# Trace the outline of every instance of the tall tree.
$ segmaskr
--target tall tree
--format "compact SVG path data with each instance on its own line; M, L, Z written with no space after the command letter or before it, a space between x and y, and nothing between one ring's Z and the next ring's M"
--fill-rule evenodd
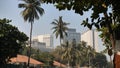
M101 52L103 53L108 53L108 54L110 57L111 65L113 65L112 58L113 53L112 50L112 44L110 39L110 35L107 28L104 27L98 30L103 32L99 35L101 37L103 42L104 42L103 45L107 48Z
M8 63L10 58L18 56L16 55L20 53L20 51L25 44L28 39L27 35L26 35L22 32L19 31L17 27L13 26L10 24L8 23L12 21L5 19L0 19L0 68L7 68L5 67L4 67L6 63Z
M53 24L55 26L51 29L55 30L53 32L53 34L54 32L57 39L59 35L60 40L60 44L61 46L61 42L64 37L65 34L67 36L66 30L69 28L66 26L70 23L63 22L62 17L61 15L59 18L59 20L56 20L56 19L50 24ZM62 51L62 46L61 49Z
M25 21L26 21L30 22L31 26L30 31L30 43L29 50L29 54L28 57L29 55L28 62L28 66L29 68L30 57L31 53L30 55L31 51L31 44L32 34L33 24L35 19L39 19L39 16L42 16L44 12L44 9L40 7L41 3L39 0L21 0L25 2L23 3L21 3L17 6L20 8L24 8L23 12L22 10L22 15Z
M80 62L82 54L80 53L83 53L79 51L78 46L75 39L73 39L70 45L71 45L71 55L70 53L71 57L71 64L73 67L74 68L79 68L80 64Z
M95 51L94 48L93 48L89 46L88 45L86 50L87 52L88 64L89 66L93 66L91 63L91 59L94 59L95 55Z
M56 20L56 19L50 24L53 24L55 26L51 29L55 30L53 32L53 34L54 32L57 39L59 35L60 40L60 44L61 46L61 42L64 37L65 34L67 36L66 30L68 29L67 25L70 23L63 22L62 17L61 15L59 18L59 20Z
M71 57L71 49L72 51L71 47L72 48L69 43L68 40L66 43L61 45L63 47L62 52L61 59L65 60L63 59L67 60L68 66L68 68L69 68L69 65L72 58Z

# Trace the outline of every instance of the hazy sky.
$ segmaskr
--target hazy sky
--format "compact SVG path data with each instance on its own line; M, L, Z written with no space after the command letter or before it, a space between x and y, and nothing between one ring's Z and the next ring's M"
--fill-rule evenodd
M84 19L85 19L90 16L91 13L89 12L85 13L84 16L80 16L79 14L75 14L74 11L70 11L64 10L66 11L60 11L57 9L52 5L49 4L45 5L47 4L42 4L41 7L45 10L45 14L41 17L40 18L39 20L35 21L33 29L33 36L35 36L41 34L52 34L52 29L51 31L52 25L50 23L54 21L54 19L58 19L60 17L58 16L63 16L63 21L66 22L70 23L71 24L67 27L72 28L74 28L78 31L76 32L84 33L82 32L86 31L87 28L84 27L80 25L83 20ZM12 20L11 24L16 25L14 26L18 27L19 30L23 32L29 36L30 28L30 24L26 22L25 23L21 15L22 14L20 14L23 9L22 8L18 8L18 4L22 2L19 0L0 0L0 19L1 19L5 18L10 19ZM57 45L58 44L58 40L54 39L55 44L53 45Z
M54 22L54 19L58 19L60 17L58 16L63 16L63 21L70 23L71 24L67 27L76 28L78 32L83 32L84 30L83 26L80 25L80 24L84 18L85 19L88 15L89 17L89 12L87 15L81 16L79 14L75 14L74 11L66 11L68 10L64 11L61 11L57 10L54 6L49 4L49 5L42 4L41 8L42 7L45 11L45 14L42 16L41 17L39 20L35 21L34 26L33 32L33 36L40 34L52 33L51 31L52 25L50 24L53 20ZM26 33L28 36L29 34L29 29L30 27L29 28L30 23L29 25L26 21L25 23L21 15L22 14L20 14L23 9L22 8L18 8L18 4L22 1L18 0L0 0L0 18L7 18L12 20L12 24L16 26L22 31Z

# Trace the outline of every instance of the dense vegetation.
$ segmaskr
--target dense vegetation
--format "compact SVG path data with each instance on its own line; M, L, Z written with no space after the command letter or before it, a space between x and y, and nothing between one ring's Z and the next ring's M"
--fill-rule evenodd
M86 42L82 42L84 41L80 42L79 44L72 43L74 42L69 42L69 43L67 42L63 44L60 46L58 46L51 52L43 52L37 49L32 48L31 53L31 57L41 62L45 63L44 67L45 66L49 66L53 67L53 61L57 61L62 63L63 64L67 65L70 64L68 65L74 67L78 66L85 67L83 66L101 67L99 68L107 67L108 65L108 63L105 55L101 53L97 53L94 49L86 44ZM27 47L25 47L23 51L22 49L22 54L25 55L27 55ZM61 46L62 48L62 49L61 51Z
M28 37L22 32L17 29L17 27L11 25L9 22L11 22L11 20L5 19L0 19L0 65L1 67L5 65L4 64L8 63L9 59L13 57L16 57L19 52L20 54L20 51L25 44L25 43L28 39Z

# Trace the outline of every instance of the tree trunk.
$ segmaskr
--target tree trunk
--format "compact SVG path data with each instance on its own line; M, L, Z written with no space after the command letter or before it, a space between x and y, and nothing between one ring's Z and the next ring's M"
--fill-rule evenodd
M107 12L106 13L105 11L104 16L106 19L106 25L109 31L111 43L112 43L112 47L114 50L115 44L115 39L113 31L111 25L112 21L107 19L109 18Z
M28 63L27 68L30 68L30 62L31 52L31 48L32 40L31 42L32 38L32 32L33 26L33 22L29 23L31 24L30 33L30 37L29 41L30 39L29 44L30 44L29 49L28 59Z
M69 59L68 62L68 67L66 68L70 68Z
M61 37L60 40L60 44L61 48L60 55L60 68L62 68L62 63L61 65L62 60L61 62L62 58L61 60L62 51L61 53L62 49L61 42Z
M111 68L113 68L113 66L112 57L110 55L110 60Z
M114 63L113 61L114 65L114 68L120 68L120 40L116 40L115 50L114 59Z
M106 17L106 22L107 24L106 25L109 31L111 43L112 43L112 49L115 50L116 44L116 40L114 34L114 32L112 30L111 23L113 22L107 19L109 18L107 12L105 12L104 15L105 19ZM115 60L112 62L115 63L117 61ZM114 52L114 54L115 54L115 53ZM115 58L115 55L114 56ZM115 65L115 64L114 63L114 65ZM113 66L113 65L112 64L112 66ZM115 67L114 66L114 68L115 68Z

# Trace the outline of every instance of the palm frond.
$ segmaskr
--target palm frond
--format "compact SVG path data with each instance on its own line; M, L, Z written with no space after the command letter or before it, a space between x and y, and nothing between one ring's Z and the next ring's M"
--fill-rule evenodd
M55 32L56 38L58 38L59 33L57 31Z
M33 3L36 5L41 6L41 1L38 1L38 0Z
M38 6L35 7L41 17L44 13L44 9Z
M63 26L64 24L65 26L71 24L69 23L63 22Z
M26 4L20 3L19 5L18 3L18 8L26 8L28 6Z
M54 29L53 33L56 33L57 31L57 29ZM53 28L54 28L54 27L53 26Z
M39 19L39 16L36 10L35 11L35 7L33 13L34 14L34 18L37 19Z
M25 21L27 21L28 17L28 9L26 9L22 11L22 15Z
M57 28L57 26L51 28L54 29L56 30ZM54 32L53 31L53 33L54 33Z
M64 35L63 37L63 32L60 30L59 34L60 32L60 38L63 39Z
M65 32L65 36L68 36L67 32Z
M53 22L50 24L57 25L59 24L55 22Z
M60 15L59 20L54 19L54 21L50 24L52 24L56 27L51 28L54 29L55 36L56 35L59 35L61 40L62 39L64 38L64 33L66 36L66 32L64 32L68 29L67 28L68 23L63 23L62 18ZM58 36L55 37L57 38Z
M59 21L55 19L53 20L58 23L59 23Z

